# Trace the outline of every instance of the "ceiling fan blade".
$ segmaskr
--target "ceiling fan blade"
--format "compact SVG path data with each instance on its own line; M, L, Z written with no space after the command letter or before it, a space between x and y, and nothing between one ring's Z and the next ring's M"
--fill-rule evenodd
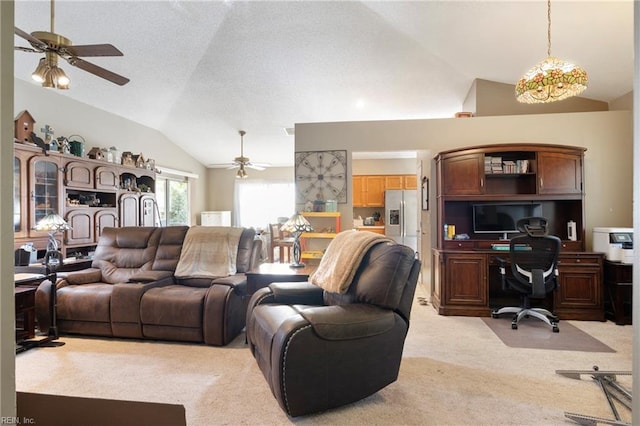
M255 164L251 163L247 163L245 166L252 169L260 171L264 171L266 168L260 165Z
M70 64L84 70L97 76L103 78L121 86L127 84L130 80L127 78L122 76L79 58L75 57L67 58L67 60Z
M26 40L30 43L37 49L44 51L48 49L48 45L44 42L34 37L30 34L22 30L17 27L14 27L14 33L20 37Z
M14 50L16 50L33 53L40 53L41 51L31 48L19 46L14 46Z
M60 53L78 57L86 57L109 56L123 56L122 52L114 46L110 44L95 44L91 45L75 45L65 46L60 49Z

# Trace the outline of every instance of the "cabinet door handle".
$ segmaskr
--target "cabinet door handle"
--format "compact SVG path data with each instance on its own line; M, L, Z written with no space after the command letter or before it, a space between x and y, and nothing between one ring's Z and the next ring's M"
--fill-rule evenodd
M34 191L31 191L30 196L31 200L33 201L35 200L35 196Z
M484 187L484 180L482 177L480 180L480 187Z
M539 180L540 182L540 188L543 188L544 187L543 183L543 179L541 176Z

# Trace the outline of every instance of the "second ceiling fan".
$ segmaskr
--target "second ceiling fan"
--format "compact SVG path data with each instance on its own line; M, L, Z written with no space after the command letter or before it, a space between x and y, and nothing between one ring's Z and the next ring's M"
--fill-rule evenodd
M244 145L243 138L246 133L244 130L238 130L241 137L241 149L239 157L235 157L232 164L229 168L230 169L238 168L238 172L236 174L236 178L245 178L248 176L245 168L250 168L256 170L263 171L268 165L266 164L252 163L249 158L244 156Z

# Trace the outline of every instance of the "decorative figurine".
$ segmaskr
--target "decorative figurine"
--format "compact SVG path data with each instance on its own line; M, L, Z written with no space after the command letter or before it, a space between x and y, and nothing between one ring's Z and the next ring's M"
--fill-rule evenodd
M122 165L129 166L135 166L135 162L133 158L133 154L129 151L127 151L122 154L121 161L122 161Z
M44 127L40 129L43 133L45 136L44 141L46 145L50 145L52 139L52 135L54 135L54 129L47 124L46 123ZM49 150L53 150L50 147Z
M66 137L62 136L61 136L57 138L60 149L58 150L64 154L71 154L71 147L69 141Z
M30 141L36 145L40 147L45 155L49 155L48 153L47 146L44 141L40 138L33 132L31 132L30 135Z

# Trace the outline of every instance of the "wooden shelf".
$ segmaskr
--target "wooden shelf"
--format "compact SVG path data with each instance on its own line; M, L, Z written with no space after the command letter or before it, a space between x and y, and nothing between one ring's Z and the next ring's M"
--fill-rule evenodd
M334 233L321 233L309 232L305 232L301 234L301 238L322 238L333 239L338 234Z

